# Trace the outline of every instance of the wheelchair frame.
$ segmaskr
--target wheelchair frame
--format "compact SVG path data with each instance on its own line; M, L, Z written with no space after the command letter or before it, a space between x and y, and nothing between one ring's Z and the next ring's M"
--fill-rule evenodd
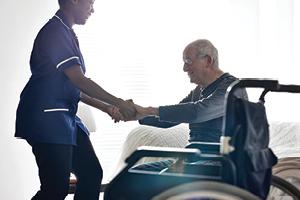
M234 164L226 155L230 154L234 149L230 142L231 138L224 132L219 143L207 144L191 144L193 147L189 149L163 148L153 147L140 147L131 155L126 160L127 165L121 171L107 186L104 195L104 199L108 200L120 199L124 200L135 199L144 200L153 198L156 200L160 200L164 198L156 196L160 193L163 194L173 189L176 191L180 191L177 187L181 185L189 185L193 183L201 185L202 189L199 187L194 188L197 191L209 189L202 186L213 181L211 190L215 189L218 190L218 187L229 187L233 190L236 190L241 198L250 200L259 198L247 191L234 186L236 181L235 174L236 169ZM219 177L193 174L168 173L160 173L145 171L140 171L132 169L135 163L143 157L167 157L186 158L191 156L204 160L217 160L228 164L231 168L233 179L231 180L233 185L229 186L224 180L221 173ZM265 88L259 100L264 103L264 97L269 91L276 92L300 93L300 86L296 85L280 85L277 80L254 79L243 79L233 83L227 90L226 99L231 99L233 96L233 91L238 88L243 88L247 87L256 88ZM300 199L300 191L294 186L281 178L276 176L272 176L271 185L272 185L281 189L295 199ZM219 147L220 155L215 154L202 153L201 150L194 148L198 145L206 145L211 146L212 152ZM230 101L226 101L226 113L230 111L233 105ZM225 194L229 194L231 191L221 191Z

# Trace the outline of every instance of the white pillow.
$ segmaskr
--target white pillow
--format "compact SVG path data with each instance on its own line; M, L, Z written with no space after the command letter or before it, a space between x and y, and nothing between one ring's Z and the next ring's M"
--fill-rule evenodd
M140 146L151 146L168 147L172 147L183 148L187 145L189 137L189 129L187 124L182 124L169 128L160 128L149 126L141 125L132 130L128 135L123 145L121 155L118 162L117 167L114 174L117 174L125 165L124 160L130 155ZM157 161L163 158L142 158L138 163L152 162Z

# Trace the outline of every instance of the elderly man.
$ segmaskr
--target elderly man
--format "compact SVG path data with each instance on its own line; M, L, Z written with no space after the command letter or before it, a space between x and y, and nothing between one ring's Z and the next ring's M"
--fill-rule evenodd
M140 124L164 128L172 127L181 123L189 123L190 135L189 141L214 142L219 142L222 128L222 123L225 112L225 108L224 104L226 91L229 85L238 79L228 73L224 73L219 67L218 56L218 51L211 42L205 39L199 39L187 45L183 52L183 59L184 63L183 70L188 74L191 83L195 83L197 85L195 89L191 91L189 95L182 100L181 100L179 104L155 107L143 107L136 104L137 113L138 113L135 119L139 119ZM160 171L170 165L174 161L170 160L159 162L136 166L135 169L139 169L156 171ZM235 95L242 98L247 98L246 90L238 90Z
M86 69L77 38L72 28L74 24L81 25L85 24L90 15L94 12L93 6L94 0L58 0L60 8L56 13L39 32L35 40L30 60L30 66L32 74L30 79L23 90L21 95L16 118L16 131L15 136L26 140L31 146L39 169L40 189L33 198L35 200L64 200L68 193L70 172L73 172L77 178L77 185L74 199L81 200L98 200L100 187L103 173L101 166L91 144L88 131L76 115L78 104L78 100L95 107L115 117L118 121L118 114L114 113L119 109L124 117L131 117L135 116L135 108L132 104L110 94L84 75Z
M184 63L183 70L188 74L191 83L195 83L197 85L195 89L191 91L189 95L182 100L181 100L179 104L155 107L145 107L137 106L138 116L140 124L166 128L182 123L189 123L190 133L190 141L218 142L221 135L222 122L224 114L224 103L226 90L230 84L238 79L228 73L224 73L219 67L218 56L218 51L209 40L200 39L188 44L183 53L183 59ZM236 95L243 98L247 98L247 93L243 90L239 90Z

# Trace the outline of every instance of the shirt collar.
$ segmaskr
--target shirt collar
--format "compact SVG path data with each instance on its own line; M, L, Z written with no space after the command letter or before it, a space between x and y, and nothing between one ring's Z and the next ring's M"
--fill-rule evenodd
M66 17L62 11L60 10L58 10L54 16L54 18L58 19L67 29L72 30L70 23L67 21Z
M220 83L221 82L230 75L229 73L225 73L223 74L217 79L205 88L202 91L202 95L205 96L206 96L212 93L217 88Z

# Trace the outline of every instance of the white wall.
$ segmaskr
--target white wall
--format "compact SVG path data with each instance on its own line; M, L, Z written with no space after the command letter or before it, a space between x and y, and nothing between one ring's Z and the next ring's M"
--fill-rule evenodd
M57 0L50 1L30 0L23 1L17 0L10 0L8 1L1 1L0 6L0 22L1 26L0 37L0 53L1 57L0 78L0 89L1 93L0 106L1 132L0 147L0 155L1 159L0 170L0 199L8 199L13 200L30 199L33 194L39 187L38 177L34 159L29 146L22 140L18 140L14 138L14 131L15 113L20 93L30 75L29 64L29 58L34 38L40 28L55 12L57 8Z

